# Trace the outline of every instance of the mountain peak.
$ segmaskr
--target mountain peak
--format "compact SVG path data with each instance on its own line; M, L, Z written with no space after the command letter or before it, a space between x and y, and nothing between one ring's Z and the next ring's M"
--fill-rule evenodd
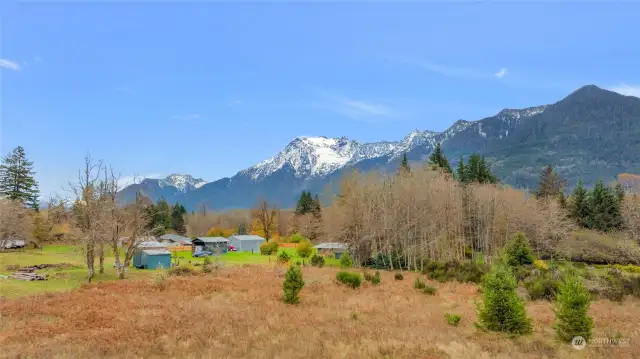
M175 187L182 192L186 192L189 188L199 188L208 182L200 178L195 178L190 175L186 174L172 174L159 181L161 187L167 186L171 186Z

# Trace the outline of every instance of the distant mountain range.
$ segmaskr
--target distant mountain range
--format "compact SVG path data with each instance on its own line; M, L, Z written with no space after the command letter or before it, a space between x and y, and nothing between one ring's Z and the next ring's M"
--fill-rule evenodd
M640 98L622 95L590 85L578 89L562 100L553 104L520 109L506 109L493 116L476 121L459 120L444 132L413 130L403 140L363 143L345 138L297 137L275 156L240 172L233 176L207 183L188 175L172 175L164 179L145 179L140 183L131 185L120 191L120 200L126 202L132 200L138 191L155 200L164 197L171 203L179 201L190 211L205 206L209 209L251 208L261 196L283 208L293 207L302 189L321 194L329 184L336 184L343 174L353 169L363 171L374 170L391 171L397 169L402 154L406 153L410 162L424 162L438 142L454 167L460 158L477 152L485 156L493 171L503 182L519 187L535 188L541 170L548 164L553 165L572 187L581 179L588 186L600 179L607 181L613 180L621 172L640 173Z

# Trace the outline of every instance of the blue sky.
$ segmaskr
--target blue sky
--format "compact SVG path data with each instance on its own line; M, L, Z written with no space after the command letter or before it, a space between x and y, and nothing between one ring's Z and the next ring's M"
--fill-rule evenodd
M343 3L257 2L253 3L87 2L6 2L0 5L1 147L3 155L21 144L35 164L43 194L58 190L76 176L86 153L111 165L124 176L188 173L211 181L232 174L274 155L295 137L302 135L346 136L360 141L399 140L413 129L444 130L457 119L477 120L507 108L520 108L557 101L582 85L593 84L640 96L640 26L637 19L640 3L452 3Z

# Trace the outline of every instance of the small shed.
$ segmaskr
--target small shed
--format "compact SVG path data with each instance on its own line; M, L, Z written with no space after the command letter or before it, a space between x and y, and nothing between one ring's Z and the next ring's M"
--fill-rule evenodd
M255 235L236 235L229 237L230 244L236 247L237 251L241 252L245 252L260 253L260 246L265 242L265 238Z
M343 253L348 251L348 248L346 244L342 243L329 242L327 243L322 243L315 246L313 247L317 249L319 253L324 254L334 253L335 257L339 259L342 254Z
M162 249L166 250L167 248L166 244L164 244L154 240L150 240L148 241L143 241L138 243L137 246L138 249Z
M171 254L168 250L162 249L142 249L137 252L133 258L133 263L134 267L142 269L156 269L162 267L168 269L171 265Z
M228 251L229 240L225 238L221 237L198 237L192 240L192 253L203 251L209 251L213 253L217 253L224 254Z
M174 246L191 245L192 241L190 238L175 234L165 234L159 237L159 242L166 244L168 246Z

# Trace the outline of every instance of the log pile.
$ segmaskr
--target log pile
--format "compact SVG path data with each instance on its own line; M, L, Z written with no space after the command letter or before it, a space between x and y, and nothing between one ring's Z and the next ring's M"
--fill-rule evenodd
M46 280L46 277L42 275L36 273L30 272L25 272L19 271L12 274L11 277L18 280L32 281L37 280Z

